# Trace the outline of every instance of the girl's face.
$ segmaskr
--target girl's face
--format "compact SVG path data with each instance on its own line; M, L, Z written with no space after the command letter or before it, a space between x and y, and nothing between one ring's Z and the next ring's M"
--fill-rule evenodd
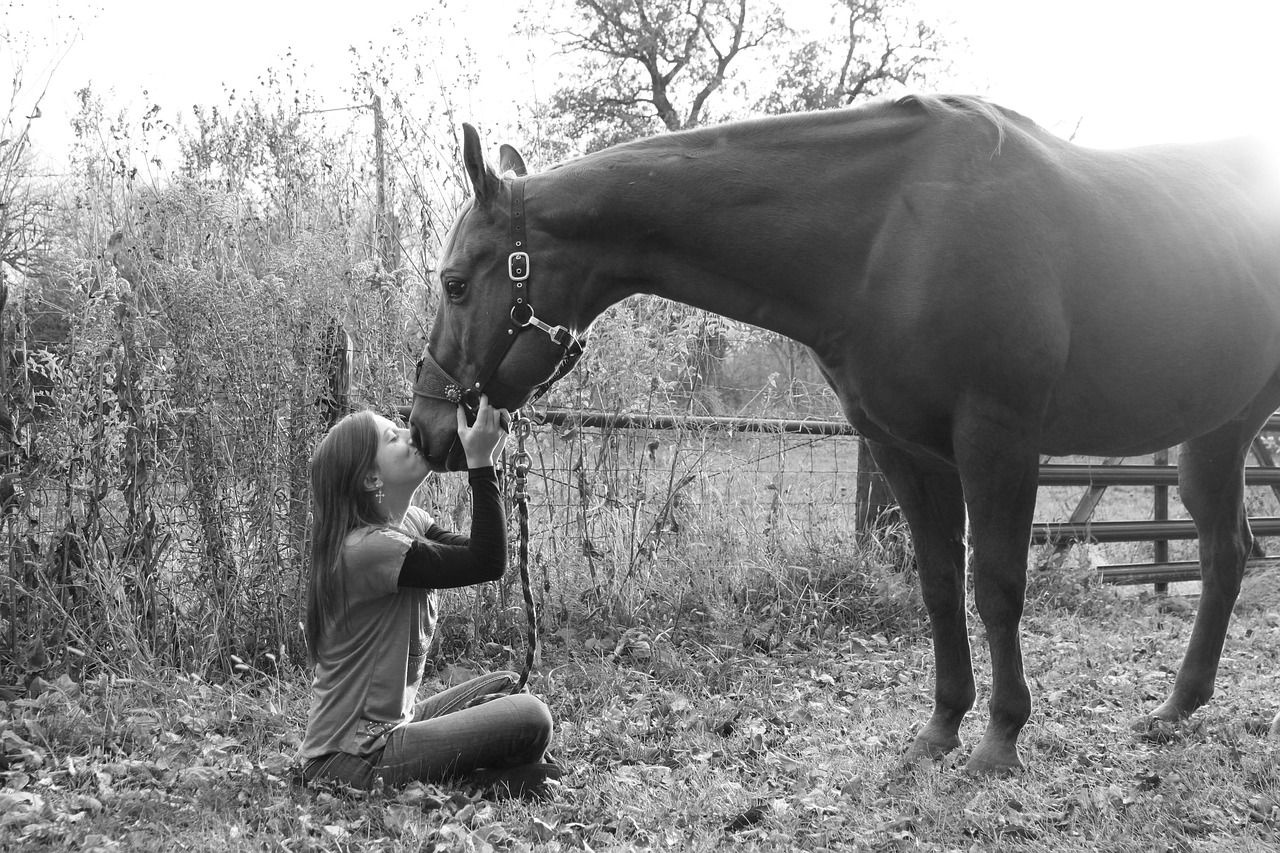
M374 421L378 432L379 440L375 463L377 475L388 485L393 487L408 485L417 486L431 470L424 456L411 443L409 429L399 427L385 417L374 415Z

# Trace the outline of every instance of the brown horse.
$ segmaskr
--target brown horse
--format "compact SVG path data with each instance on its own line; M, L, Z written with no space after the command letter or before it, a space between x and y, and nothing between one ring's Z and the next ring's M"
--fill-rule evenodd
M1242 141L1105 151L1069 145L1016 113L970 98L915 96L858 108L758 119L663 135L613 147L529 176L518 153L503 145L499 177L485 162L476 131L464 125L464 161L474 192L447 238L439 274L444 298L416 379L411 421L416 441L438 469L459 467L454 401L486 392L498 405L517 407L572 366L581 336L603 309L633 293L656 294L776 331L809 346L854 426L867 438L912 530L937 666L934 711L907 754L912 762L938 756L959 746L958 729L976 699L964 605L967 519L977 610L987 630L993 683L987 727L967 766L981 772L1021 767L1016 738L1032 711L1018 636L1040 455L1138 455L1181 443L1179 489L1199 533L1203 592L1190 643L1170 696L1145 719L1184 718L1210 698L1230 614L1253 541L1243 506L1243 463L1252 438L1280 403L1280 186L1259 146Z

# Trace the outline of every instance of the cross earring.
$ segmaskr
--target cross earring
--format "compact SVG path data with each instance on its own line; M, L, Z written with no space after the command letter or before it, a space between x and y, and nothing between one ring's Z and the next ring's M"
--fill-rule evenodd
M381 504L385 496L385 494L382 488L382 484L380 480L375 480L374 485L374 496L377 503Z

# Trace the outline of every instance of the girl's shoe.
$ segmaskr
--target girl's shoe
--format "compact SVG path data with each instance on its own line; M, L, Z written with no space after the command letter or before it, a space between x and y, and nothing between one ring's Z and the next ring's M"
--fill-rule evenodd
M557 765L548 763L533 763L510 768L489 770L485 769L472 772L464 780L468 786L480 789L480 795L486 799L497 800L510 798L533 799L548 799L564 772Z

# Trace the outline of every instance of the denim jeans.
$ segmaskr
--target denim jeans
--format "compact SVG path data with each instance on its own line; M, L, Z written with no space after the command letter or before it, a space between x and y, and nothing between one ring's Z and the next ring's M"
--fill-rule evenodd
M553 724L549 709L537 698L528 694L505 695L468 708L473 701L490 694L508 691L518 680L517 673L499 672L479 677L426 698L415 706L413 721L394 730L381 751L364 757L339 752L311 760L303 770L307 780L322 778L340 782L367 791L379 777L392 788L415 780L436 781L462 776L480 768L493 769L514 767L542 761L552 738Z

